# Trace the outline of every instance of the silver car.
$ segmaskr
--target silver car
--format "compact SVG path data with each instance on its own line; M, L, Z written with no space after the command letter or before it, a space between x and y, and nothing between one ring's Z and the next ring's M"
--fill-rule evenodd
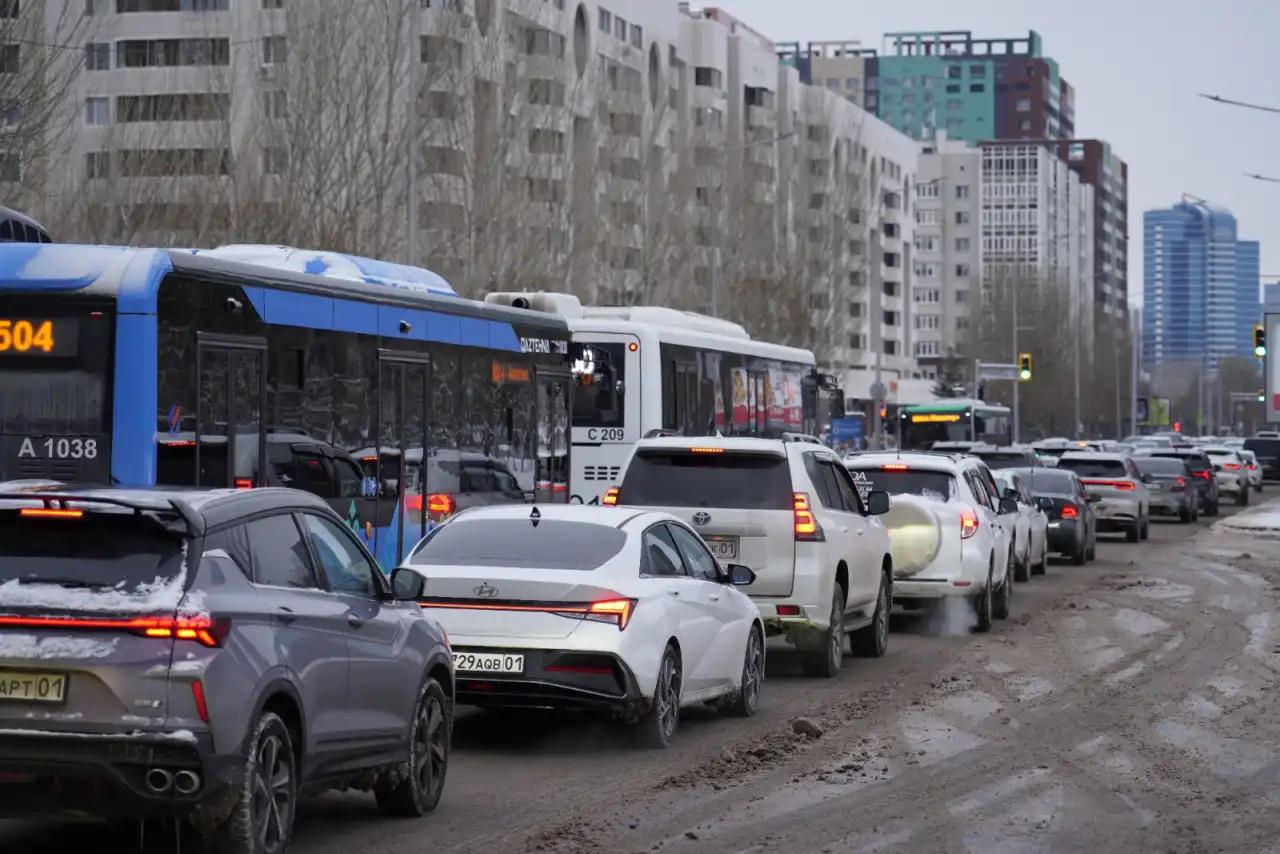
M1149 456L1133 460L1140 473L1150 479L1147 485L1151 496L1150 513L1157 516L1173 516L1188 524L1197 520L1199 515L1199 493L1196 486L1194 474L1185 460L1176 458Z
M1263 482L1262 469L1256 455L1253 451L1237 447L1236 452L1244 462L1247 480L1252 487L1258 492L1263 492Z
M279 852L289 843L301 793L346 786L372 791L384 813L419 817L434 809L443 791L450 746L454 683L450 650L441 628L413 601L396 601L388 581L358 539L321 498L296 489L211 490L45 489L0 492L0 780L4 780L0 817L172 818L188 822L207 838L213 851Z
M1244 460L1236 450L1219 446L1207 446L1203 448L1213 465L1214 476L1218 483L1220 494L1229 497L1234 497L1238 506L1247 506L1250 498L1251 486Z
M1124 533L1130 543L1148 539L1150 526L1150 494L1146 485L1151 477L1142 475L1137 469L1133 458L1123 454L1088 452L1069 452L1060 456L1058 469L1075 471L1090 494L1095 494L1100 498L1093 506L1097 519L1097 532L1102 533Z

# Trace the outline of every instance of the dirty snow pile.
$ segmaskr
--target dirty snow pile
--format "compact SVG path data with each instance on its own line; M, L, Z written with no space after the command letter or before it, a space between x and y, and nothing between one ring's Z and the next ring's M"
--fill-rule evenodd
M1262 536L1280 536L1280 503L1270 503L1219 521L1213 526L1213 530L1228 533L1244 533Z

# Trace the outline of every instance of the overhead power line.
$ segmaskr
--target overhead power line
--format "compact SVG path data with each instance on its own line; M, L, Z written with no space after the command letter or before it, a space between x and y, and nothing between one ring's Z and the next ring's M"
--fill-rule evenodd
M1199 97L1216 103L1271 113L1280 113L1280 108L1248 102L1229 99L1218 95L1199 93Z

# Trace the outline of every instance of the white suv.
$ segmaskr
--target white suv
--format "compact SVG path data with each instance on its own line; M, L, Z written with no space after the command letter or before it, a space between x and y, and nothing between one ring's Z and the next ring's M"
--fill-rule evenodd
M844 462L864 495L880 489L893 495L893 508L883 518L892 540L895 574L894 605L910 611L933 607L949 597L964 597L972 602L979 632L989 632L993 620L1009 617L1015 572L1015 556L1012 549L1018 507L1016 501L1001 498L999 488L987 466L979 458L934 452L881 452L865 454Z
M841 668L847 634L855 655L881 657L887 649L893 578L888 532L877 517L890 507L887 493L873 493L864 501L839 457L823 445L797 440L715 437L665 437L640 440L623 470L619 486L607 490L604 504L662 509L690 522L722 562L747 565L757 577L745 590L756 603L769 636L783 635L800 649L803 670L809 675L834 677Z

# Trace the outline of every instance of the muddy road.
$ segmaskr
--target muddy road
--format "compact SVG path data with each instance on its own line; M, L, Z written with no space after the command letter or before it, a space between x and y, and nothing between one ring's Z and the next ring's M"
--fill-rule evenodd
M936 636L919 619L896 620L888 657L871 662L850 658L837 680L804 679L787 647L771 646L763 711L746 722L690 712L671 750L654 752L631 749L615 728L572 718L465 713L459 717L447 791L437 813L423 821L386 821L366 795L333 794L303 808L292 851L296 854L381 854L385 852L661 852L709 854L776 851L833 852L1219 852L1270 854L1280 828L1280 713L1270 701L1280 663L1280 541L1210 531L1208 525L1155 524L1150 542L1133 545L1105 538L1097 562L1081 568L1060 563L1015 589L1014 615L989 635ZM0 823L0 851L39 854L90 845L94 851L138 850L137 832ZM178 851L173 841L150 833L146 851Z

